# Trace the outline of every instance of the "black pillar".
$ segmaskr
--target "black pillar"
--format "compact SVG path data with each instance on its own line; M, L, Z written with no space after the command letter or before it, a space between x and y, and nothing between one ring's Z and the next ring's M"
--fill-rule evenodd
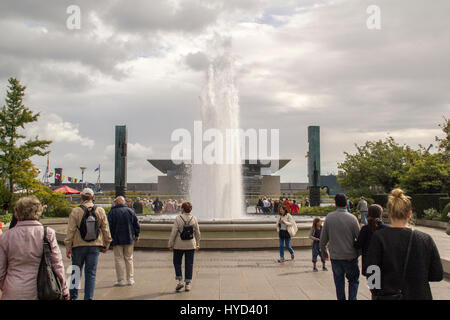
M116 126L115 129L115 192L116 196L126 196L127 182L127 129L125 125L121 126Z

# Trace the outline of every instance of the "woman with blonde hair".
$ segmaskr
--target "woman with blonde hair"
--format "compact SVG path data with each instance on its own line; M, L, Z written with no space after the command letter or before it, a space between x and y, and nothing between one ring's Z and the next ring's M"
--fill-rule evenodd
M385 228L374 232L370 242L367 258L367 265L366 276L369 277L379 269L380 286L371 288L372 299L377 300L431 300L432 296L429 281L441 281L443 277L443 270L438 250L432 238L427 234L410 228L409 224L412 214L412 206L410 197L406 196L402 189L394 189L389 197L387 208L388 215L391 221L391 228Z
M0 287L2 291L2 300L38 300L37 281L37 277L43 251L43 247L44 227L38 220L42 213L43 208L37 197L23 197L17 201L14 210L14 214L18 221L15 227L7 231L0 236ZM53 271L60 280L64 299L69 299L69 294L65 278L64 267L60 250L56 240L55 231L50 228L46 228L46 236L50 246L50 259Z

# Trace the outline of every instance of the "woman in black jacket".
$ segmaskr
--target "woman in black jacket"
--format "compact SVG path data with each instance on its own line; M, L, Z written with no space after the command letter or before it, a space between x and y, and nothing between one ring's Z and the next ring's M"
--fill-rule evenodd
M428 234L409 228L408 223L412 214L411 197L407 197L401 189L394 189L389 197L387 211L392 223L392 228L385 228L374 233L370 242L367 258L367 266L379 267L380 273L380 286L376 288L371 288L373 299L431 300L433 296L428 282L433 281L437 282L443 280L443 270L438 250L434 241ZM408 247L410 247L410 254L408 255Z
M382 221L382 217L383 209L380 205L374 204L369 207L368 210L367 220L368 224L362 227L358 237L354 244L354 247L362 251L362 267L361 271L362 275L366 276L367 262L367 254L371 238L374 232L381 229L385 228L386 226Z

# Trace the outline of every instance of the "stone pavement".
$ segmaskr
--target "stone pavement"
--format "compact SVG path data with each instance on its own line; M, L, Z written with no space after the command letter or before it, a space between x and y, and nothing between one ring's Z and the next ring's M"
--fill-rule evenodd
M112 251L100 255L97 276L95 299L127 299L182 300L186 299L199 300L205 299L222 300L232 299L267 300L285 299L304 300L336 300L330 262L326 262L330 271L312 272L311 249L298 249L295 253L296 257L295 261L288 261L282 264L275 262L279 251L275 250L236 251L197 251L195 258L195 263L192 291L176 293L174 291L175 285L172 255L169 251L157 251L139 250L135 251L135 278L136 282L135 286L117 287L112 286L116 282L113 255ZM435 299L450 299L450 282L447 278L438 283L431 283L432 292ZM359 300L366 300L370 297L365 278L361 276L358 296ZM64 264L67 268L70 264L69 260L64 257ZM61 251L65 257L65 248L61 245ZM79 296L83 297L82 289Z
M441 258L443 258L447 260L450 260L450 236L446 234L445 230L444 229L432 228L428 227L416 226L415 229L419 230L428 234L433 238L438 248Z

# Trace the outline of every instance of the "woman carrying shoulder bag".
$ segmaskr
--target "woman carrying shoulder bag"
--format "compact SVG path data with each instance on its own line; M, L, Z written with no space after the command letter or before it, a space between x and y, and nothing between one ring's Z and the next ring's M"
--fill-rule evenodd
M44 249L44 240L46 243L48 254L45 261L49 263L48 266L59 280L61 298L68 300L69 294L65 276L65 272L61 254L56 238L55 231L50 228L45 229L38 220L42 212L43 208L37 197L23 197L17 201L14 210L14 214L18 221L16 226L2 234L0 238L0 287L2 291L2 300L36 300L40 298L40 290L49 288L38 288L38 280L40 272ZM45 235L46 242L44 238L44 231Z
M277 219L277 231L279 236L280 252L280 259L277 261L281 263L285 261L284 254L284 247L285 245L291 255L291 259L294 260L294 251L290 245L291 237L294 237L298 230L298 228L295 221L288 211L285 205L281 205L279 209L279 215Z
M181 214L175 219L170 237L168 246L170 251L173 251L173 262L177 281L176 290L178 293L184 286L186 291L190 291L192 279L194 258L194 252L199 249L200 239L200 231L197 219L191 214L192 206L190 202L184 202L181 207ZM181 269L183 254L185 257L185 283L182 282L182 267Z
M408 224L412 215L412 207L410 197L406 196L401 189L396 189L391 192L387 206L388 215L392 223L392 227L379 230L373 233L367 255L367 264L366 276L370 277L375 269L379 268L381 282L379 288L371 288L372 300L432 300L432 295L429 284L430 281L441 281L443 277L443 270L438 250L434 241L428 234L409 228Z

